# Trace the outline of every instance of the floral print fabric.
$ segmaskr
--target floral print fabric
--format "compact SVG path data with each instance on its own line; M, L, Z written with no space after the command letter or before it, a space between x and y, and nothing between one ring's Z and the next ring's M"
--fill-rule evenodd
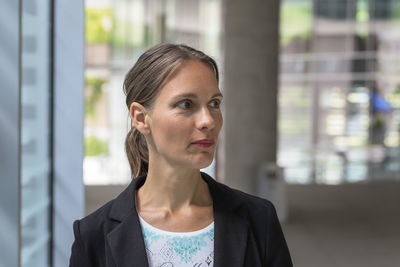
M147 256L150 267L204 267L213 266L214 258L214 223L200 230L192 232L186 232L180 233L164 231L156 228L152 226L139 217L145 242Z

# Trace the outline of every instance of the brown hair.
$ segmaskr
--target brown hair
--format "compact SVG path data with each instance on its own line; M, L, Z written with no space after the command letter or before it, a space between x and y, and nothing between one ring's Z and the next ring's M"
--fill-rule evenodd
M160 44L151 48L141 55L134 66L130 69L125 78L123 87L126 98L126 104L129 110L132 103L136 102L142 105L146 108L151 108L158 93L166 81L167 77L175 67L184 61L193 60L202 62L209 66L214 71L217 81L219 81L219 76L217 64L213 59L202 52L188 46L180 44ZM132 126L125 139L125 148L130 166L132 177L146 174L148 170L148 147L144 136L136 129Z

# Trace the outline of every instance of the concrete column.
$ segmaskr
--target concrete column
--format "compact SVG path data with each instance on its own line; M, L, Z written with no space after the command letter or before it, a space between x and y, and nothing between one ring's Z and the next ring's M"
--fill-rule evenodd
M274 0L265 1L259 0L241 1L237 0L225 0L223 8L224 30L223 48L224 54L224 109L225 122L224 120L223 165L219 169L218 175L228 185L253 194L257 193L255 183L259 166L265 162L275 162L277 150L277 98L278 76L279 36L279 16L280 0Z

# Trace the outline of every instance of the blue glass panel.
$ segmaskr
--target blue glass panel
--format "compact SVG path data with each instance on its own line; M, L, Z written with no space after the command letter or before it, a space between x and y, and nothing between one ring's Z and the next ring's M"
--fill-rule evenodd
M22 48L21 111L21 219L21 266L38 267L50 266L50 209L51 205L50 188L50 104L50 20L50 2L46 0L24 1L22 3Z

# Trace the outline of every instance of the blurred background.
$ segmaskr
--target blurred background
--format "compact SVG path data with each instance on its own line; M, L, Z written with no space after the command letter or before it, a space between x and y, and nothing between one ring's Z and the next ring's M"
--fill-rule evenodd
M124 149L124 140L130 126L130 122L122 87L125 74L146 49L161 42L185 43L205 52L216 60L221 70L221 90L224 95L224 123L214 163L204 170L222 183L271 200L276 206L295 266L400 266L400 75L400 0L260 0L238 1L216 0L92 0L80 1L20 0L14 2L0 0L0 47L0 79L2 83L0 94L0 149L0 201L0 266L67 266L72 242L72 221L88 214L120 193L130 181L130 172Z

